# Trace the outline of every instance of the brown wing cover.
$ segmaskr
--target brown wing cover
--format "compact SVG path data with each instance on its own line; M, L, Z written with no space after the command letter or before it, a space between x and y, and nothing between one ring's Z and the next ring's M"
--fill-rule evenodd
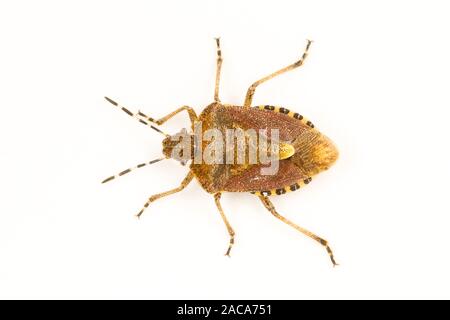
M244 166L235 170L236 166L219 164L215 165L197 164L191 164L191 169L194 173L202 186L208 192L213 193L221 191L238 192L243 192L272 189L281 188L292 184L307 177L291 160L283 160L279 162L279 169L276 175L262 175L261 172L262 165L252 165ZM293 141L299 136L313 129L297 120L285 114L269 111L250 108L245 108L238 106L222 105L218 103L214 103L205 108L199 117L202 122L202 131L214 128L219 130L225 135L226 128L234 128L238 127L245 130L250 129L258 130L275 128L279 130L279 137L281 141ZM204 141L203 150L208 143Z
M221 123L226 124L233 124L240 127L245 130L249 129L253 129L257 131L260 129L279 129L279 137L281 141L290 141L305 132L312 129L299 121L285 114L271 111L255 109L256 108L245 108L238 106L220 106L211 110L215 115L216 122L220 125Z
M281 160L279 163L279 168L276 174L272 175L261 175L261 169L265 166L261 165L253 165L238 175L232 176L227 179L222 187L222 191L235 192L246 192L268 190L281 188L295 184L297 182L308 178L291 160Z

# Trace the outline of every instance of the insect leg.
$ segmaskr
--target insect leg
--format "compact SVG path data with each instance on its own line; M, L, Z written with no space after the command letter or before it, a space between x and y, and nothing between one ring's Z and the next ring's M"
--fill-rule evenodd
M260 199L266 208L277 218L302 233L323 245L326 249L334 266L338 265L335 261L333 253L327 241L323 239L309 231L297 225L291 221L284 217L279 214L276 210L269 198L265 196L259 196Z
M148 200L144 205L140 212L137 215L138 219L141 216L144 211L150 204L152 202L156 201L156 200L173 194L181 191L191 182L194 177L194 173L190 172L188 174L181 183L180 186L171 190L157 194L151 196Z
M215 200L216 205L225 224L228 231L230 237L229 246L225 254L226 256L230 256L230 252L234 243L234 239L235 233L228 220L226 217L224 212L220 203L221 193L217 193L213 195Z
M193 126L194 122L198 120L198 118L196 114L194 109L188 106L183 106L163 117L157 120L153 120L152 118L146 116L146 115L141 112L138 114L141 116L146 117L146 119L150 120L159 125L161 125L173 117L177 114L183 111L187 111L192 124Z
M294 69L301 66L306 58L307 57L309 48L312 42L311 40L307 40L307 44L303 54L300 60L296 61L296 62L273 73L253 83L249 88L247 92L244 104L244 107L250 107L252 102L253 96L258 85L259 85L277 76Z
M214 98L215 102L220 102L219 95L219 88L221 71L222 61L223 61L221 52L220 43L220 38L215 38L217 47L217 63L216 72L215 91Z
M190 118L192 125L198 118L195 112L191 107L187 106L183 106L165 116L160 119L156 120L153 118L148 116L139 110L136 114L132 112L124 106L118 104L117 102L107 97L105 97L106 100L115 106L119 107L119 108L130 116L137 119L140 122L144 124L161 133L163 132L160 129L156 128L148 123L149 122L159 125L161 125L174 116L179 113L186 110ZM166 136L168 135L164 133Z
M166 136L168 136L167 134L163 132L159 129L150 124L142 119L142 115L139 111L139 113L134 113L125 107L120 105L115 101L107 97L104 98L113 105L119 108L124 112L130 116L136 119L141 123ZM147 118L148 121L156 123L151 119L152 118Z

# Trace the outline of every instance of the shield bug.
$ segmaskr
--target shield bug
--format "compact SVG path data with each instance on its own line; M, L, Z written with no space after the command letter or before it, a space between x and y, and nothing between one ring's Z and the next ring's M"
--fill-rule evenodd
M220 41L217 37L217 61L214 100L198 116L192 107L184 106L157 120L149 117L140 111L135 113L105 96L106 100L140 122L165 136L162 144L164 157L121 171L118 175L104 179L104 183L137 169L164 159L174 158L184 165L190 161L188 174L177 188L153 195L147 201L137 216L140 217L146 208L156 200L181 191L195 178L206 191L214 196L215 203L227 229L230 237L226 255L229 257L235 234L222 208L220 201L223 192L248 192L257 196L266 209L277 218L325 247L333 265L336 265L333 253L327 241L287 219L277 212L269 197L297 190L310 183L313 176L329 168L338 159L338 152L331 140L319 132L310 121L298 113L285 108L271 105L252 106L252 101L256 88L261 84L277 76L303 65L312 42L308 40L304 53L299 60L253 83L249 88L242 106L222 103L219 98L220 73L223 60L220 45ZM277 149L277 171L270 174L263 174L262 169L266 167L266 162L262 162L260 157L250 161L250 155L245 148L243 161L239 162L220 161L205 163L200 151L209 148L205 140L199 139L196 132L199 127L200 135L209 132L225 136L230 129L248 130L278 130ZM169 135L157 128L182 111L187 111L191 124L191 132L184 129L176 135ZM180 137L184 137L188 147L184 152L175 151L180 143ZM267 135L254 140L258 146L264 142L274 143ZM237 152L232 148L231 159L235 160ZM224 152L228 154L230 146L226 145ZM223 155L217 158L223 161ZM196 161L199 154L200 161Z

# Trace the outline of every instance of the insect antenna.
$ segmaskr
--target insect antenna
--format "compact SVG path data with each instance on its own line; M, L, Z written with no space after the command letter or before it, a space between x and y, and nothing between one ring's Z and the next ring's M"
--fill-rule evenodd
M144 115L144 114L140 112L136 114L132 112L128 109L125 107L120 105L115 101L107 97L103 97L113 105L119 108L124 112L130 116L136 119L141 123L147 126L161 134L167 137L170 136L161 130L150 124L146 121L145 121L140 117L145 116L146 120L150 121L154 123L155 123L153 119Z
M167 158L158 158L160 159L156 159L149 162L138 164L137 166L133 167L127 169L122 171L116 175L111 176L103 180L102 183L105 183L110 181L114 179L129 173L134 170L137 169L156 163L165 159Z

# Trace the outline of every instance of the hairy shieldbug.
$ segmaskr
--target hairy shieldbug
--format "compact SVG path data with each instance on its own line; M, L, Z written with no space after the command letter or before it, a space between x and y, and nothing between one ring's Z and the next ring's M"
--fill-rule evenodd
M220 74L222 63L222 57L219 38L217 38L217 61L214 102L207 106L198 116L191 107L183 106L157 121L141 112L134 113L109 98L105 97L108 101L143 124L166 136L162 143L164 157L125 170L104 180L103 184L136 169L169 158L174 158L184 165L187 161L191 161L188 174L177 188L151 196L137 215L139 218L150 203L161 198L182 191L195 177L206 192L214 195L216 205L227 228L230 238L226 255L229 257L235 234L222 208L220 201L223 192L249 192L257 196L269 212L285 223L318 242L325 247L334 266L336 265L333 253L327 241L278 214L268 196L281 195L290 191L294 191L311 182L311 177L329 168L338 158L338 152L332 141L317 130L312 123L301 115L282 107L267 105L251 107L253 96L258 85L286 72L301 66L305 61L312 41L308 41L302 57L297 61L255 82L249 87L243 106L224 104L219 99ZM194 131L197 123L202 123L201 134L213 129L225 135L228 129L235 128L246 130L276 129L279 133L278 171L271 175L261 174L261 170L266 163L257 160L251 164L245 156L244 162L231 164L227 162L205 163L193 161L200 147L205 147L205 141L196 139L193 133L188 133L185 128L180 132L188 136L190 154L186 158L174 157L174 151L179 140L163 132L153 125L161 125L181 111L187 111ZM260 138L256 143L262 143Z

